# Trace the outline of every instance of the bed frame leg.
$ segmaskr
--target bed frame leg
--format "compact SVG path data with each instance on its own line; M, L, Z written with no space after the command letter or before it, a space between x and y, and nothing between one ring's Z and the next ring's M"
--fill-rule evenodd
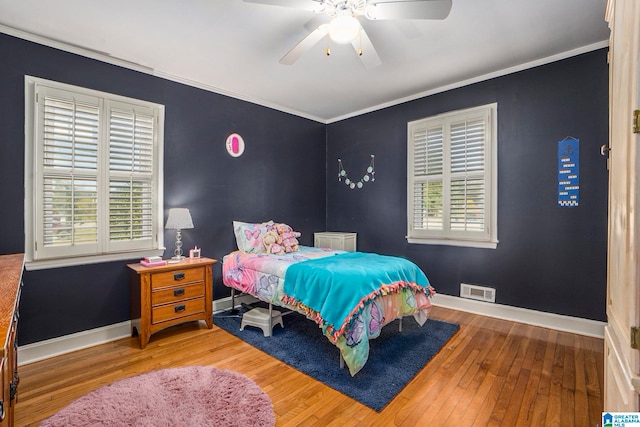
M399 332L402 332L403 326L403 317L400 317L399 320Z
M236 314L234 313L238 313L239 310L236 309L235 304L235 289L233 288L231 288L231 313Z

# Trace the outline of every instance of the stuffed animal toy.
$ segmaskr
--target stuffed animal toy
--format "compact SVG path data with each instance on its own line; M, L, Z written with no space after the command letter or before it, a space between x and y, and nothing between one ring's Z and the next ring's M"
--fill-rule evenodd
M263 237L263 243L266 249L267 253L272 254L280 254L285 253L285 248L279 243L280 237L275 231L268 231Z
M295 231L287 224L282 223L280 224L276 224L275 228L279 235L278 243L284 247L284 251L287 253L299 250L299 242L296 237L300 237L301 233Z
M284 246L284 249L287 253L299 250L299 241L296 239L302 235L298 232L292 232L288 232L280 235L280 241L282 246Z

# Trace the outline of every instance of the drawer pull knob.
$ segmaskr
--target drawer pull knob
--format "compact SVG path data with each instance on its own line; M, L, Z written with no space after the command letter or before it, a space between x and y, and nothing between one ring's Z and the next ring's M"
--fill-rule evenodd
M174 312L177 313L184 311L185 311L186 308L184 304L181 304L174 307Z
M174 273L174 280L177 281L182 280L186 277L185 276L184 272L177 272L179 273Z
M176 289L173 291L173 295L177 297L177 296L181 296L185 294L185 292L184 288L179 288L181 289Z
M10 402L14 401L15 398L17 393L17 387L18 387L16 383L11 382L10 385Z

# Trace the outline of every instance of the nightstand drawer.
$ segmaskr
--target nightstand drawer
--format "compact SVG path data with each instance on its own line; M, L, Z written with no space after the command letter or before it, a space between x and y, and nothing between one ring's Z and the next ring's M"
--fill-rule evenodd
M186 269L182 269L173 271L156 273L152 274L152 281L151 285L152 289L157 289L159 288L177 285L184 283L185 284L198 281L204 281L205 276L205 272L204 268L190 268Z
M204 297L183 301L177 303L164 305L152 308L152 324L158 324L166 321L204 312L205 308Z
M186 284L183 286L179 286L157 290L152 292L152 304L153 306L195 298L204 296L204 282L198 282L196 283Z

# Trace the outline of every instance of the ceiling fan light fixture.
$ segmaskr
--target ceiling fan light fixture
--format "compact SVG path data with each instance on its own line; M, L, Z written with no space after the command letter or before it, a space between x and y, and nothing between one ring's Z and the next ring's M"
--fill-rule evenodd
M358 21L355 17L348 15L339 15L332 19L329 25L329 36L334 42L342 44L349 43L358 36L361 27Z
M365 11L365 17L370 20L374 20L378 19L376 7L376 4L372 3L366 6Z

